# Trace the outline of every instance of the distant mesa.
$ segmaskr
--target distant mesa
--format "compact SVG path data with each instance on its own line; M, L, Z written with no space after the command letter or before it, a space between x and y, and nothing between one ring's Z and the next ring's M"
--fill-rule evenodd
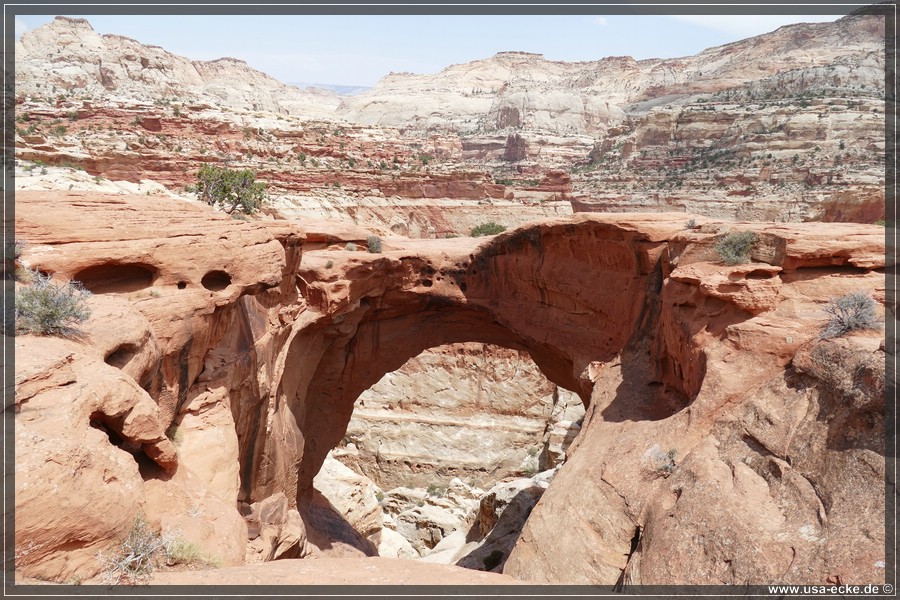
M518 57L524 57L538 59L543 59L544 55L540 53L534 53L522 51L503 51L495 54L496 58L511 57L513 58Z

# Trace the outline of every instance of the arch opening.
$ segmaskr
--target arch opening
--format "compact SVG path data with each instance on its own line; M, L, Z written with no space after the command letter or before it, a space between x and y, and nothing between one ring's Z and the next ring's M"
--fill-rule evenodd
M383 556L426 560L487 571L501 567L529 513L549 484L581 426L585 408L580 397L547 380L527 352L481 343L456 343L427 349L365 390L356 401L344 439L332 451L314 481L315 492L325 494L336 509L345 508L344 518ZM370 522L358 517L358 509L343 506L346 495L367 498L375 518ZM493 531L500 522L502 531Z
M454 477L481 487L505 478L529 476L555 466L564 460L565 451L579 429L585 411L581 398L546 379L527 352L482 343L456 343L427 349L396 370L385 375L357 398L345 435L333 452L335 458L385 489L411 484L415 487L426 488L431 485L444 485Z

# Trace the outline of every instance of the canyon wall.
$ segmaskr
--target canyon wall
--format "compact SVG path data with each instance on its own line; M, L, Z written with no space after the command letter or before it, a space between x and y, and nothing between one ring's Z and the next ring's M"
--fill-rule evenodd
M94 178L156 182L178 191L194 184L197 169L209 163L252 169L269 185L271 215L286 219L331 219L410 237L437 238L468 234L474 226L491 221L513 228L531 221L583 212L686 212L737 220L875 222L884 218L885 102L884 17L858 13L830 23L799 24L682 58L641 60L622 57L575 63L550 61L537 54L507 52L428 75L391 74L367 93L351 97L327 96L286 86L236 60L192 61L120 36L100 36L86 21L63 18L23 35L16 47L16 155L20 160L83 169Z

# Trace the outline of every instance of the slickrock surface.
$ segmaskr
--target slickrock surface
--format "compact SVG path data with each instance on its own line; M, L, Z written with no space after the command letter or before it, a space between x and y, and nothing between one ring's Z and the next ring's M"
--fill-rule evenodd
M282 560L258 565L205 571L162 573L155 576L151 583L165 585L289 585L293 586L312 585L438 585L442 586L463 585L520 585L524 583L500 574L473 571L459 567L377 557L369 558L343 558L296 560Z
M407 248L378 255L342 250L314 251L300 263L297 249L303 233L285 224L250 225L162 199L116 197L115 212L141 209L143 227L98 229L109 198L56 195L50 212L41 193L21 197L16 228L33 239L24 257L26 264L61 275L93 273L95 315L84 325L85 338L65 341L21 335L17 343L19 393L19 500L20 567L31 574L63 578L88 564L98 548L111 546L151 485L177 486L160 481L142 455L172 470L171 445L184 455L175 472L191 473L191 448L218 449L223 465L239 463L240 486L194 474L196 493L230 501L264 499L279 491L302 503L326 452L343 438L356 395L429 345L466 339L527 349L547 376L578 391L590 406L583 431L553 485L535 509L504 570L535 581L614 581L625 567L636 525L645 531L639 562L628 561L631 581L660 582L674 578L672 561L654 562L670 545L666 514L676 511L678 528L703 527L709 561L731 561L736 571L716 574L684 564L680 581L817 580L829 576L877 578L881 539L869 526L882 518L880 446L852 441L879 438L883 355L876 332L817 342L827 298L860 289L884 296L880 227L723 224L699 218L699 229L684 230L679 215L598 215L536 225L487 240L408 241ZM88 516L46 524L44 515L73 511L42 487L72 470L71 458L88 460L65 498L91 498L112 483L126 495L101 494L121 507L122 523L110 522L102 503L83 506L104 528L91 528ZM752 258L755 268L716 266L713 243L731 228L755 229L760 237ZM718 464L758 491L718 503ZM163 433L192 414L205 415L221 404L232 417L185 429L173 445ZM861 361L866 384L834 389L829 360L839 366ZM708 289L692 276L675 276L693 266L693 273L721 273L735 284ZM763 509L773 516L740 529L711 527ZM219 291L203 287L204 272L227 270L233 282ZM134 408L105 408L93 398L134 398ZM229 443L187 443L191 433L225 435ZM237 244L232 252L191 251L199 243ZM62 446L61 430L72 447L54 462L39 457ZM160 232L188 226L172 216L190 220L192 234L160 238ZM152 267L156 277L142 290L130 286ZM580 535L558 536L560 514ZM741 551L750 541L750 535L766 562ZM790 566L777 561L791 546L799 553ZM182 489L184 509L203 500ZM141 253L142 244L157 248L152 264ZM596 545L577 542L590 530L598 536ZM147 407L148 420L121 418ZM845 393L862 394L855 405L841 401ZM146 511L157 514L175 509L171 502ZM799 350L819 359L804 363L794 356ZM836 344L847 358L830 359ZM842 481L855 480L852 499ZM811 538L827 540L825 555ZM817 426L819 410L832 417ZM763 296L746 293L765 285Z

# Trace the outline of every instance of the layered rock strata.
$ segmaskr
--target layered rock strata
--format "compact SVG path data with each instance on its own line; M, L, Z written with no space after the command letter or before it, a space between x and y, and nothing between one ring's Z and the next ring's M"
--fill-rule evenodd
M536 473L564 460L565 452L580 427L583 408L577 396L547 381L525 353L478 344L455 344L429 350L411 359L397 371L386 375L358 398L342 444L335 450L335 457L384 488L445 486L455 477L483 488L510 476Z
M540 55L510 52L427 75L391 74L366 94L344 98L290 88L234 59L194 62L120 36L99 36L86 21L63 18L23 35L16 47L16 155L18 159L85 169L93 177L137 182L150 179L172 188L193 185L197 169L210 162L251 169L270 185L275 212L287 219L327 218L366 225L399 235L428 238L463 235L491 220L511 228L535 220L581 212L679 211L736 220L874 222L884 218L885 34L883 15L857 13L831 23L799 24L682 58L641 60L621 56L571 64L546 60Z

